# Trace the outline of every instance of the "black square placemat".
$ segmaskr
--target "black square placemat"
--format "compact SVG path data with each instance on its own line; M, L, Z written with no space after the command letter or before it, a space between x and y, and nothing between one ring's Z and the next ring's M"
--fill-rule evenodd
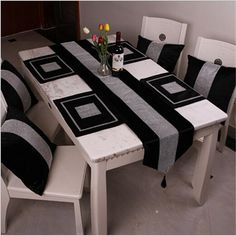
M50 55L36 58L25 61L24 62L26 66L34 76L39 82L40 83L44 83L61 78L62 78L75 74L75 73L72 68L65 63L58 55L52 54L54 55Z
M185 105L190 104L194 102L199 101L204 99L204 97L194 90L188 85L179 79L174 75L173 74L170 74L166 75L158 75L154 76L141 80L141 82L143 82L151 88L153 92L160 94L173 108L176 108Z
M98 131L107 128L113 127L121 123L111 106L106 104L100 99L98 95L93 92L88 92L80 94L60 99L54 100L54 102L63 116L67 123L70 127L75 135L75 136L79 136Z

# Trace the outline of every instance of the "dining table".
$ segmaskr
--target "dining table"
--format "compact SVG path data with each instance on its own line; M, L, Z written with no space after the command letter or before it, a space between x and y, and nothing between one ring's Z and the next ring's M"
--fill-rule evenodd
M91 168L90 193L91 221L91 232L98 235L107 234L107 171L142 160L143 164L166 174L178 159L192 146L194 142L199 140L200 146L193 176L191 181L192 185L193 196L200 206L206 201L208 184L215 155L218 131L222 122L226 121L227 115L200 94L195 91L174 74L167 71L155 62L139 51L126 40L120 41L124 49L124 67L118 78L111 75L102 76L97 73L100 62L91 40L84 39L77 41L70 41L43 47L20 51L19 55L25 77L27 82L40 99L46 103L55 118L78 149L78 155L82 156ZM108 35L108 42L110 46L115 44L115 35Z

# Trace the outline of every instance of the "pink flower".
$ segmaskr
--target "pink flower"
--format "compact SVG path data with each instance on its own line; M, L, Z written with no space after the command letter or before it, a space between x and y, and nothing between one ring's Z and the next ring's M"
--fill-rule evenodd
M92 37L92 41L95 42L97 38L96 34L93 34Z

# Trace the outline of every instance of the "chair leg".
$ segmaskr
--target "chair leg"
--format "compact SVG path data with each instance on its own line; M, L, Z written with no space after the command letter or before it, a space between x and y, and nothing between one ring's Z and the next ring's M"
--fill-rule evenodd
M91 170L89 166L87 165L86 173L85 174L84 187L84 191L89 192L90 192L90 188L91 176Z
M226 142L227 132L228 134L227 130L228 132L228 126L223 126L220 131L221 131L219 143L217 150L218 148L218 151L223 152L224 147Z
M80 204L80 200L76 201L74 203L75 221L76 229L76 234L84 235L82 234L84 234L83 229L82 218Z
M6 186L2 178L1 181L1 233L6 233L7 225L6 218L7 214L7 210L10 199L8 192L6 188Z

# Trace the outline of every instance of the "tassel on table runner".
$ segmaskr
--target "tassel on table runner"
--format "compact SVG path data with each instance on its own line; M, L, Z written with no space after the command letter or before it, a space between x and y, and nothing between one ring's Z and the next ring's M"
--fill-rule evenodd
M166 174L165 174L161 183L161 187L164 188L168 187L167 186L166 178Z

